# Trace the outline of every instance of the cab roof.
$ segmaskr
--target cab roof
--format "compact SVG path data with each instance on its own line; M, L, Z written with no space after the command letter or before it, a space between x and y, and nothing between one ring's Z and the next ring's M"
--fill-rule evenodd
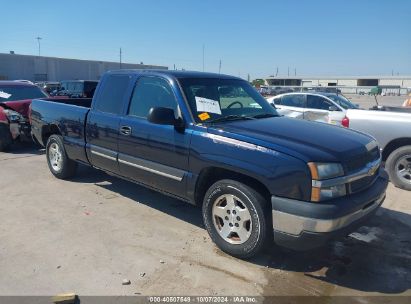
M112 70L107 73L114 74L142 74L155 75L172 76L176 78L209 78L230 79L236 79L243 80L243 79L236 77L228 75L215 73L204 72L192 71L187 71L167 70L145 69L124 69L120 70Z

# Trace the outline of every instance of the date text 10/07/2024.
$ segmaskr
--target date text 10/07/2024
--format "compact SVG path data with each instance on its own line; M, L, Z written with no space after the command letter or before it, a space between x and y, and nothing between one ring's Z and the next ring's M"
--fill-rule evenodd
M254 303L258 302L256 297L240 296L194 296L153 296L147 298L149 303Z

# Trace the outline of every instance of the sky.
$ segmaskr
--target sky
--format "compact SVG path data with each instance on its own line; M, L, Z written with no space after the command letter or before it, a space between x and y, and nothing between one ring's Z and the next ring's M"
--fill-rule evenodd
M204 71L218 72L221 59L221 73L252 79L277 74L282 76L349 75L411 75L411 0L265 0L167 0L71 0L67 1L31 0L8 1L0 0L1 14L0 39L0 53L7 53L12 50L19 54L38 55L37 37L41 37L41 55L57 57L97 60L118 61L121 46L123 62L165 65L172 68L203 71L203 46L204 50Z

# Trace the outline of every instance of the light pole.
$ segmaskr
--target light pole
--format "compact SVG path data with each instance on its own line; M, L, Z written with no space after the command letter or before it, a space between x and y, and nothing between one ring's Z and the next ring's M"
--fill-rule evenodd
M119 61L120 64L120 69L122 69L122 49L120 46L120 54L119 52L120 62Z
M205 63L204 59L205 55L205 46L203 43L202 54L203 72L204 72L205 67Z
M38 36L39 37L34 38L37 39L38 43L38 54L40 57L41 49L40 41L42 38Z

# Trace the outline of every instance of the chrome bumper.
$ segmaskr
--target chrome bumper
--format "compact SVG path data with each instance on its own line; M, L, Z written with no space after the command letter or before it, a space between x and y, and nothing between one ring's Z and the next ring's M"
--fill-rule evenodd
M365 208L356 211L350 214L334 219L319 219L304 217L283 212L276 210L272 210L273 224L273 228L275 231L297 236L301 234L304 231L318 233L326 233L341 229L348 226L352 223L370 213L380 206L385 198L385 194Z

